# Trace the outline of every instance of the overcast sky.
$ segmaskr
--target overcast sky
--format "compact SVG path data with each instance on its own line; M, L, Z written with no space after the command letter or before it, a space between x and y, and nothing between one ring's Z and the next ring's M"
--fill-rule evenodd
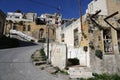
M62 14L63 18L79 18L79 13L78 0L0 0L0 5L1 11L2 9L5 13L9 12L13 12L19 9L20 10L23 12L35 12L39 14L37 15L41 15L43 13L53 13L60 12ZM88 3L92 0L81 0L82 4L83 14L85 13ZM61 9L59 12L57 9L59 6Z

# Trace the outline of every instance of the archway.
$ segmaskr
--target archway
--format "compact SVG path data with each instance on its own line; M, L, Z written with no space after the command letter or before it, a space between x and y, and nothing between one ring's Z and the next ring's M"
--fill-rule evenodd
M42 27L39 31L39 38L42 39L43 39L44 28L43 30Z

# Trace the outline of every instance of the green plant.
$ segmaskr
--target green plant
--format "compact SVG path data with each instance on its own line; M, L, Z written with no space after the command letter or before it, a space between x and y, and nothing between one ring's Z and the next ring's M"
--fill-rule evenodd
M99 23L97 26L99 30L103 30L104 29Z
M39 61L39 59L37 58L33 58L33 61Z
M34 54L32 54L31 56L32 60L34 58Z
M89 46L93 51L95 48L93 44L90 44Z
M69 75L70 74L66 71L62 70L60 70L60 74L61 73L65 75Z
M46 38L43 38L38 41L39 42L45 43L46 42Z
M93 33L93 31L90 27L88 30L89 33Z
M107 74L105 73L101 74L93 73L93 76L95 76L87 79L83 78L76 79L79 80L120 80L120 76L116 74Z
M46 60L47 58L45 52L44 53L44 48L42 49L40 49L40 55L42 56L42 60Z
M86 46L83 47L83 48L86 53L88 51L88 47Z
M94 78L94 79L99 80L120 80L120 76L119 76L116 74L105 74L107 73L99 74L95 73L93 74Z
M84 38L87 38L87 35L83 32L82 34Z
M103 58L103 55L101 50L96 50L95 53L96 56L101 59Z

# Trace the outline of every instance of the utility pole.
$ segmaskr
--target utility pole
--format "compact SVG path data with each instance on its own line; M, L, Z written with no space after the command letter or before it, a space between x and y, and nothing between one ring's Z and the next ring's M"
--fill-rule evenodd
M81 0L78 0L78 3L80 11L79 14L80 12L80 19L81 31L81 32L83 36L83 31L82 18L82 9Z
M49 21L47 21L47 64L51 63L50 62L49 57L49 30L50 24L49 26Z

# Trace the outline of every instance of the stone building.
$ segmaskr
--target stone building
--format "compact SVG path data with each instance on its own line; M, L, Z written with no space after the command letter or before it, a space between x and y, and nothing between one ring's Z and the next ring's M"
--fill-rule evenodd
M83 35L81 37L80 43L80 47L82 47L84 51L85 47L87 51L90 55L90 67L92 70L92 72L97 73L120 73L118 70L120 69L120 64L118 63L120 60L120 44L119 40L120 36L119 38L120 32L119 34L120 30L119 31L120 27L120 24L115 20L113 18L108 20L108 22L112 24L115 27L113 28L104 21L104 19L107 17L102 15L97 16L97 18L94 18L94 21L91 20L91 16L93 16L91 14L87 14L87 16L85 22L83 22Z
M59 30L59 29L57 30L65 34L62 34L58 33L61 35L61 38L57 38L58 40L56 41L61 41L63 45L63 41L67 46L67 57L69 58L73 58L75 57L79 59L80 61L80 66L69 67L72 76L74 72L75 73L74 76L77 77L84 76L88 73L86 72L99 73L108 73L113 74L115 73L120 74L120 62L119 64L120 58L120 40L119 42L120 34L120 24L118 20L120 19L119 17L120 13L107 19L107 20L111 25L105 22L105 18L114 13L118 11L118 12L120 11L119 6L119 0L92 0L88 6L88 8L85 15L82 18L82 26L80 25L81 23L76 21L81 21L79 20L75 21L77 22L70 23L72 24L64 27L66 28ZM74 41L77 39L76 36L78 36L78 43L77 42L78 47L75 47ZM101 12L97 15L94 17L93 17L96 12L98 11L101 10ZM73 30L77 28L77 25L79 30ZM113 27L110 26L112 25ZM115 8L112 8L113 7ZM78 35L75 35L76 34ZM73 47L70 47L71 46ZM84 70L81 70L82 69Z
M118 11L119 13L120 11L120 0L92 0L88 5L88 10L87 8L86 13L93 14L97 13L95 12L101 10L100 16L101 15L111 15L113 13ZM118 14L117 17L120 18L120 14Z
M5 20L6 16L2 10L0 10L0 36L3 35L4 31Z
M35 13L25 13L25 14L13 12L8 12L8 15L6 19L7 20L6 25L6 34L9 34L10 30L14 30L19 31L28 36L32 37L38 41L45 41L47 37L48 29L49 26L49 30L50 36L49 34L50 41L54 41L55 39L55 29L57 26L57 24L55 22L51 24L51 23L48 24L46 20L47 20L46 16L45 18L41 17L37 17L37 14ZM54 18L53 17L50 19L55 21L55 20L59 18ZM53 16L55 17L57 15ZM18 31L17 33L19 33Z

